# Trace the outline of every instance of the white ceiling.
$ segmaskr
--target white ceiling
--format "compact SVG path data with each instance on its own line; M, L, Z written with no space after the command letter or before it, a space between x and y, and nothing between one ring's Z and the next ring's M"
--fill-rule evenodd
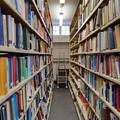
M64 15L63 16L63 24L70 24L72 20L73 16L78 5L79 0L65 0L65 4L63 10ZM52 18L53 26L55 24L59 24L59 20L60 6L59 0L48 0L50 12Z

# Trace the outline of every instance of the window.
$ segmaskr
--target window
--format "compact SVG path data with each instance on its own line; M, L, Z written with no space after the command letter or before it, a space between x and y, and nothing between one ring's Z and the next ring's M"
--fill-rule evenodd
M53 28L53 35L70 35L70 28L67 24L65 27L65 25L61 27L58 25L54 25Z
M70 27L68 26L62 26L61 31L61 35L70 35Z
M60 33L60 31L59 26L53 26L53 35L59 35Z

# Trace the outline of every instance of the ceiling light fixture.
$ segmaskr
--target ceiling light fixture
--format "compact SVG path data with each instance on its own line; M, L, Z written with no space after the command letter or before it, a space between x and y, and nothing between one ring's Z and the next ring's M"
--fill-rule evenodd
M63 22L63 12L60 12L59 15L59 25L62 26Z
M60 0L60 4L64 4L65 2L65 0Z

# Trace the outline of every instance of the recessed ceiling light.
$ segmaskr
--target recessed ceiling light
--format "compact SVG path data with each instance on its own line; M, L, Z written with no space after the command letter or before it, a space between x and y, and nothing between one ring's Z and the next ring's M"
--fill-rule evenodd
M64 4L65 2L65 0L60 0L60 4Z

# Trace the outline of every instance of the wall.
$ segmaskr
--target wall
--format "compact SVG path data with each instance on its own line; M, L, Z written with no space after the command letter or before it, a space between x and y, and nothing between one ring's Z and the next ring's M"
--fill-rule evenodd
M58 64L57 60L54 59L64 58L64 57L69 59L69 36L54 36L53 39L53 57L54 61L53 68L54 78L56 81L56 76L57 72ZM69 68L69 64L67 60L66 65L66 67Z

